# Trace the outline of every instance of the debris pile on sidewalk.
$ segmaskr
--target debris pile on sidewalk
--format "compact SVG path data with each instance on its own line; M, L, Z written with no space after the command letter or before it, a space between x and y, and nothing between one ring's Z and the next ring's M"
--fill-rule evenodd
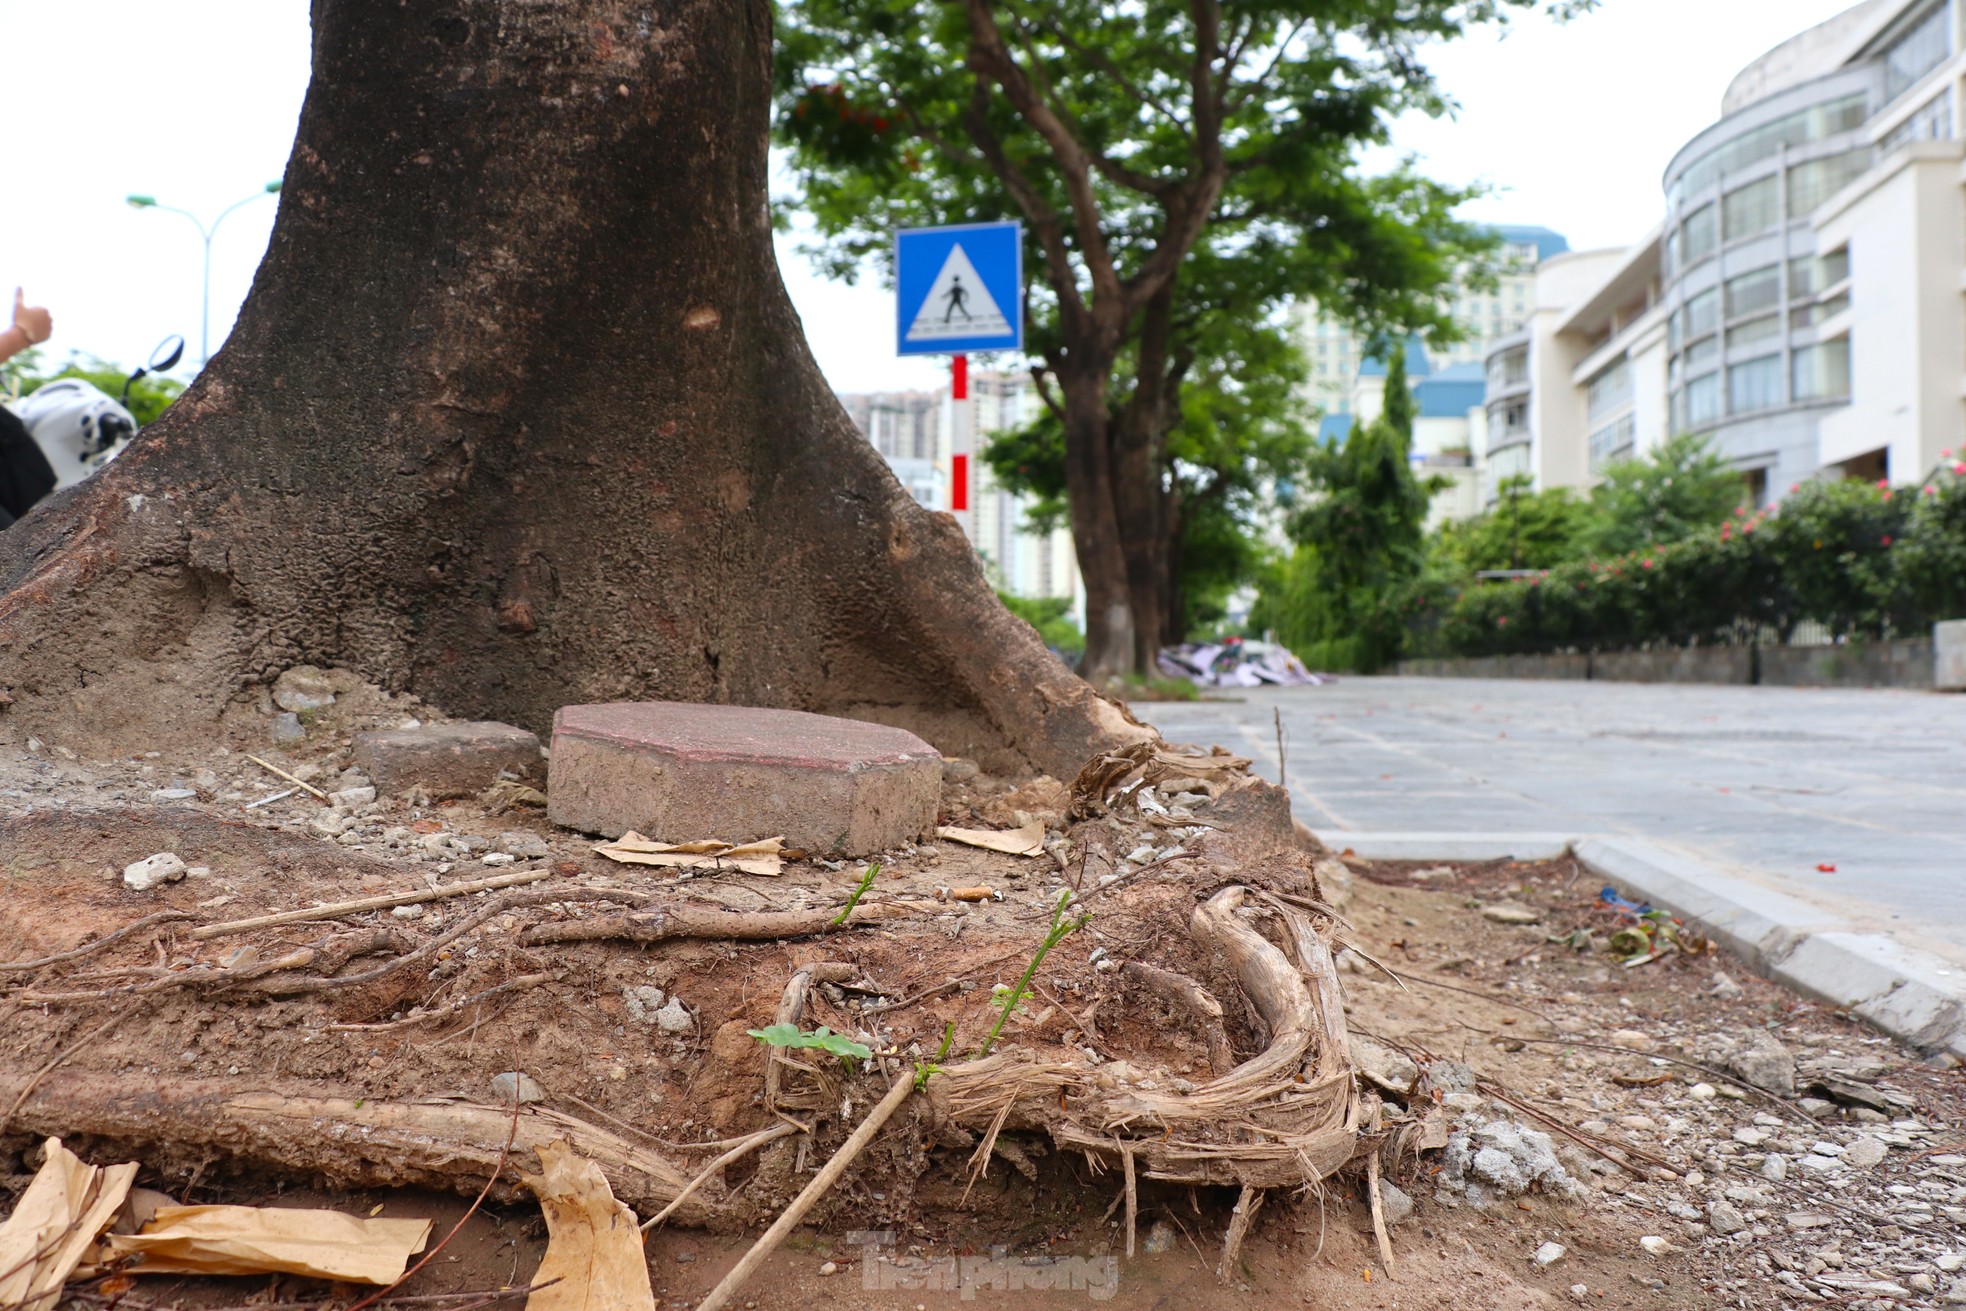
M1288 649L1273 643L1232 637L1217 643L1190 643L1164 647L1158 652L1156 665L1167 677L1188 679L1199 686L1215 688L1320 685L1335 681L1333 675L1313 673Z

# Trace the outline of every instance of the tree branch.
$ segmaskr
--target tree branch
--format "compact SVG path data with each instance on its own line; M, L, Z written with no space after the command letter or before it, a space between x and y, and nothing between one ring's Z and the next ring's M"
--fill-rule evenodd
M1047 275L1060 301L1060 314L1070 328L1081 323L1086 310L1072 273L1061 219L1024 172L1010 158L988 121L989 88L979 73L965 115L965 125L973 142L1031 223L1033 234L1044 251Z
M991 11L990 0L964 0L971 33L969 67L992 78L1002 87L1009 102L1048 145L1064 179L1073 214L1079 247L1091 278L1095 300L1109 300L1116 308L1109 312L1117 321L1128 306L1106 237L1100 226L1100 208L1092 185L1087 151L1033 88L1029 78L1008 51Z

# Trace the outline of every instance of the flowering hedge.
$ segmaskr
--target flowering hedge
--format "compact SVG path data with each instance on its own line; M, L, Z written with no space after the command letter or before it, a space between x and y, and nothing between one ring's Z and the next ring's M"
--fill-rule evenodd
M1934 620L1966 618L1966 462L1943 466L1921 487L1896 489L1851 480L1800 485L1776 510L1738 514L1715 531L1622 557L1561 566L1526 580L1485 584L1430 574L1386 598L1370 622L1410 656L1471 656L1743 644L1759 640L1785 641L1803 621L1820 622L1838 636L1878 638L1926 634Z

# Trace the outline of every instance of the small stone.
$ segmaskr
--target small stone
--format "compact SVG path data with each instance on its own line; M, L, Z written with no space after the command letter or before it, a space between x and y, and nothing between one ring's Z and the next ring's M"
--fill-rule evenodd
M654 1023L657 1014L665 1004L667 997L663 989L652 986L636 986L623 989L624 1006L634 1021L644 1024Z
M1825 1119L1837 1110L1836 1104L1824 1099L1808 1097L1798 1098L1797 1106L1803 1113L1813 1119Z
M1841 1170L1842 1163L1833 1157L1810 1153L1800 1157L1797 1162L1800 1167L1813 1173L1826 1174Z
M406 920L413 920L422 918L427 912L427 907L419 903L394 907L391 912L394 917Z
M1642 1032L1628 1029L1620 1029L1612 1032L1608 1040L1610 1044L1636 1052L1646 1053L1654 1050L1656 1044L1650 1036Z
M1835 1220L1830 1216L1818 1213L1798 1212L1789 1214L1784 1218L1792 1230L1803 1230L1828 1227L1834 1224Z
M1533 1255L1534 1262L1539 1266L1548 1267L1561 1259L1567 1254L1567 1249L1564 1245L1551 1241L1542 1244Z
M1654 1257L1664 1256L1673 1250L1672 1244L1662 1237L1648 1235L1640 1238L1639 1243L1643 1250Z
M1966 1263L1966 1249L1959 1249L1941 1255L1935 1259L1934 1264L1941 1271L1949 1274L1958 1272Z
M1442 1104L1445 1108L1456 1113L1470 1113L1480 1111L1485 1104L1484 1099L1479 1094L1467 1092L1455 1092L1445 1094Z
M544 838L532 833L519 831L512 831L499 834L496 844L496 850L524 859L539 859L551 856L551 848Z
M1712 978L1712 983L1708 991L1709 995L1719 1000L1734 1000L1740 998L1744 992L1740 985L1724 972L1715 972Z
M1888 1146L1878 1137L1866 1135L1856 1139L1844 1150L1843 1159L1845 1163L1857 1168L1868 1169L1882 1162L1888 1154Z
M1481 913L1484 917L1494 922L1511 925L1530 925L1539 922L1542 917L1541 912L1516 902L1500 902L1482 906Z
M309 822L308 829L320 836L328 838L338 837L357 822L353 817L339 811L326 811L316 814Z
M289 746L305 742L306 733L296 714L292 712L282 712L275 715L270 728L270 738L276 745Z
M1715 1202L1709 1207L1708 1222L1714 1233L1725 1236L1741 1232L1748 1227L1748 1222L1743 1214L1734 1206L1726 1202Z
M1168 1252L1174 1244L1175 1234L1173 1226L1164 1220L1156 1220L1149 1228L1140 1245L1147 1254L1159 1255Z
M509 853L499 852L492 852L480 857L480 864L494 867L511 865L517 863L518 857Z
M1719 1095L1713 1085L1702 1082L1694 1085L1688 1090L1688 1095L1692 1098L1698 1100L1711 1100Z
M1588 1300L1590 1290L1586 1284L1579 1283L1571 1286L1568 1290L1572 1298L1580 1302Z
M330 794L330 803L341 810L352 810L374 803L378 794L373 786L346 787Z
M545 1101L545 1093L539 1084L524 1072L505 1072L495 1075L490 1081L492 1090L498 1101L507 1106L512 1104L515 1096L520 1104L533 1104Z
M1795 1058L1787 1047L1765 1031L1756 1031L1742 1049L1729 1058L1728 1065L1731 1071L1756 1087L1783 1096L1793 1096L1795 1092Z
M679 997L671 997L667 1004L654 1013L653 1019L658 1028L668 1033L677 1034L690 1033L694 1027L694 1019L686 1006Z
M332 681L324 672L311 666L298 666L282 673L275 681L272 693L273 702L283 711L296 712L320 710L333 705L336 699Z
M1389 1227L1398 1226L1412 1216L1415 1204L1409 1195L1392 1183L1382 1179L1379 1185L1382 1209L1386 1223Z
M1656 1121L1647 1116L1641 1115L1632 1115L1619 1118L1619 1124L1628 1129L1640 1132L1645 1132L1654 1130L1658 1127Z
M1966 1278L1960 1278L1953 1281L1945 1292L1941 1296L1941 1301L1947 1304L1966 1304Z
M822 1276L831 1276L837 1273L839 1269L838 1263L828 1260L820 1265L818 1269L818 1274Z
M1937 1291L1937 1281L1933 1275L1921 1272L1910 1276L1905 1281L1906 1286L1911 1290L1918 1293L1929 1295Z
M1351 1062L1355 1070L1369 1082L1384 1090L1403 1097L1411 1093L1419 1077L1419 1067L1407 1056L1372 1039L1353 1033L1348 1038Z
M122 870L122 879L126 886L136 891L148 891L165 883L177 881L185 877L187 870L185 862L174 853L162 852L128 865Z
M1785 1180L1787 1173L1787 1158L1780 1154L1770 1154L1765 1159L1760 1171L1763 1177L1771 1181L1778 1182Z
M151 801L158 803L169 803L195 799L198 795L195 789L185 788L168 788L155 791L151 794Z

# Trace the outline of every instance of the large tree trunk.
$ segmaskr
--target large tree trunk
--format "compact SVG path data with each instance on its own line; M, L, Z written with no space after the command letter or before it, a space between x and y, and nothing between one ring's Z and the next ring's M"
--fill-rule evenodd
M314 69L272 242L231 341L167 415L98 478L49 502L0 539L1 740L37 732L80 745L122 749L212 727L286 665L335 663L458 712L543 727L560 703L609 698L656 697L800 707L902 723L949 750L1065 775L1097 748L1139 731L1048 656L1033 632L999 608L954 520L917 509L845 416L813 363L774 266L766 208L770 11L765 0L599 0L519 7L496 0L314 0Z
M1101 684L1137 668L1137 624L1115 488L1116 474L1105 385L1111 363L1061 376L1066 442L1066 480L1076 554L1086 593L1086 649L1081 672Z

